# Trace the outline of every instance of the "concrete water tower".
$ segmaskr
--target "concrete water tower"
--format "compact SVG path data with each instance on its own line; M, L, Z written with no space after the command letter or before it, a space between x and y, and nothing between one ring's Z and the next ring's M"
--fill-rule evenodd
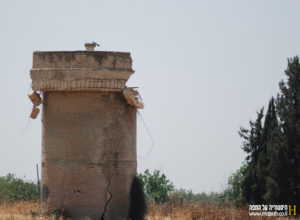
M32 81L32 89L37 92L42 91L42 154L41 207L44 214L63 209L66 214L75 219L85 218L98 219L103 216L107 219L126 219L128 211L130 186L137 171L136 152L136 108L144 107L137 97L137 92L125 86L126 82L133 73L130 53L119 52L93 51L93 47L89 44L86 51L64 51L46 52L38 51L33 53L33 65L30 73Z

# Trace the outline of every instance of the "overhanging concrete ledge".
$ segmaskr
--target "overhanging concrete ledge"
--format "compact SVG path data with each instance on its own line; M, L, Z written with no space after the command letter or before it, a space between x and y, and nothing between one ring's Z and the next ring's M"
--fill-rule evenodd
M132 60L129 53L119 52L97 51L68 51L46 52L42 52L34 52L33 57L33 66L30 72L32 80L32 89L36 91L85 91L83 90L92 91L120 91L125 88L126 82L134 71L132 68Z

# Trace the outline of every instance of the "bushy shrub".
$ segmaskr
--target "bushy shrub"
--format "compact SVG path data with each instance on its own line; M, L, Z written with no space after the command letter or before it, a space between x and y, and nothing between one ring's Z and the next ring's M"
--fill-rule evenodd
M37 200L39 199L39 195L37 186L35 183L26 181L20 178L18 178L13 174L9 174L3 177L0 177L0 201L16 201L23 200L27 201L32 200Z
M212 205L214 206L219 205L223 205L224 202L223 197L223 193L212 192L208 193L203 192L201 193L195 193L191 190L180 189L176 189L170 196L174 196L182 203L199 203L199 202L203 203L207 205Z
M149 198L148 201L154 200L156 204L157 203L165 203L165 202L169 201L169 193L173 192L174 191L174 187L173 183L169 180L167 179L165 175L160 173L160 171L156 170L152 173L147 169L143 174L139 174L138 177L140 179L144 186L146 191L146 198Z

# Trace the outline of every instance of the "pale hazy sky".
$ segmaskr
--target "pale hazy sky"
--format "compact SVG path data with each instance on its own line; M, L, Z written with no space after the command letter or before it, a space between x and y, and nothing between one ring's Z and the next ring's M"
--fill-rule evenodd
M1 75L0 98L0 175L6 175L9 171L20 176L25 175L27 179L36 179L35 164L40 163L41 149L41 119L30 120L29 126L20 133L27 124L32 105L27 95L31 81L29 73L32 63L32 52L38 50L46 51L59 50L83 50L85 41L98 41L102 46L100 50L131 52L135 73L127 83L131 86L138 86L146 107L141 113L155 140L155 145L149 157L145 159L140 158L149 152L151 141L140 119L138 121L138 171L160 169L179 188L191 189L196 192L221 191L226 185L228 176L238 168L245 157L241 147L241 140L237 133L240 126L248 126L248 121L255 118L255 111L266 105L271 96L278 92L278 82L283 78L288 58L300 54L300 0L227 0L187 1L163 0L101 1L48 0L4 1L0 1L0 67Z

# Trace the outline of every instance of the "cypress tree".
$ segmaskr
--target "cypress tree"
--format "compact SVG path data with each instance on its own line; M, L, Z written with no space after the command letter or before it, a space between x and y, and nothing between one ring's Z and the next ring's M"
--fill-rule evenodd
M244 140L242 149L247 153L246 161L247 163L247 168L244 170L243 175L244 177L242 181L242 200L247 203L258 204L262 202L262 196L260 193L260 187L258 177L258 173L257 166L261 149L262 124L263 112L263 107L257 114L257 118L255 122L250 121L250 131L244 128L240 128L239 134L242 138Z
M287 153L287 162L285 170L287 174L288 178L288 201L285 201L289 204L297 204L297 207L300 207L300 65L298 56L288 60L288 66L284 74L287 76L287 82L281 81L279 85L281 93L277 97L277 110L280 121L280 127L283 133L284 142Z
M267 112L265 118L260 141L261 144L256 165L257 175L258 189L260 197L260 203L265 203L265 199L263 197L267 190L266 185L266 178L268 174L268 170L267 169L269 162L272 158L268 157L268 151L270 147L270 140L272 139L272 135L273 129L278 125L276 117L274 101L273 96L269 103Z
M130 192L130 202L128 216L130 220L143 220L144 218L144 216L147 210L146 200L144 190L144 186L142 182L138 177L134 177L132 181Z
M263 127L261 122L263 118L263 109L257 113L257 118L255 122L250 121L250 130L241 128L239 133L243 140L243 149L247 154L246 160L247 166L243 173L242 188L242 198L244 202L255 204L287 204L300 206L300 67L299 58L288 59L288 66L285 72L287 78L287 82L281 81L279 84L280 92L277 96L276 102L273 97L269 103Z
M284 140L278 122L274 97L270 101L265 119L262 137L264 151L261 156L263 163L259 168L261 175L260 177L263 188L262 194L264 202L268 204L286 204L287 194L287 178L285 170L287 160L286 153L286 148L284 145Z

